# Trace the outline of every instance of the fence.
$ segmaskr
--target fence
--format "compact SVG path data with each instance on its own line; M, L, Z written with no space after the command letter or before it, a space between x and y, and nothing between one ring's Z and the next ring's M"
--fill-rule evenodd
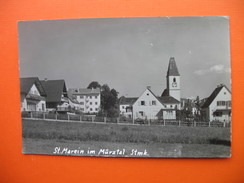
M136 120L125 118L127 119L123 118L118 117L118 118L105 117L101 117L93 115L88 115L68 114L61 114L49 113L37 112L33 111L29 112L24 111L23 113L22 111L22 118L34 119L53 120L57 121L78 122L90 122L99 123L118 124L139 125L151 125L172 126L176 126L197 127L230 127L231 123L220 122L216 121L212 122L201 122L189 121L169 120L146 120L136 119Z

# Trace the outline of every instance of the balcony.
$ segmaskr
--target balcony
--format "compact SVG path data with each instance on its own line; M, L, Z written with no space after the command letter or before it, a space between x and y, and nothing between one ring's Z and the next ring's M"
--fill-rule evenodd
M57 111L61 112L65 112L69 111L69 108L67 107L57 107Z
M38 101L45 100L45 98L39 95L34 94L30 94L30 92L26 97L26 99Z

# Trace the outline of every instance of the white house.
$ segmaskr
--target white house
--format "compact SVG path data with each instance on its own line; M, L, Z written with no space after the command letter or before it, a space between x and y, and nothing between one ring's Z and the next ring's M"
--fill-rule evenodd
M72 88L67 91L73 96L73 98L79 102L81 111L85 113L98 113L100 109L101 101L101 93L100 89L93 89L79 88L81 89Z
M227 123L231 122L231 93L230 91L225 85L221 84L222 85L218 85L217 87L207 99L205 103L203 104L202 109L208 121L214 121L227 122Z
M161 119L176 119L176 111L180 106L180 102L172 97L170 96L158 97L153 93L149 87L147 87L147 88L136 101L132 104L133 118L134 119L148 119L152 120Z
M21 93L21 111L40 111L45 112L46 110L46 93L40 81L37 77L30 77L28 78L22 78L20 79Z
M119 105L120 115L124 116L128 118L132 118L132 104L139 98L131 97L126 97L122 96L119 100Z

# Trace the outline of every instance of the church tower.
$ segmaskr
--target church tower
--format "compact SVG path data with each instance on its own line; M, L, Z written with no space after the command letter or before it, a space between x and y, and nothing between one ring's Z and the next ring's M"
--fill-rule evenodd
M167 91L166 91L168 95L173 97L179 101L180 101L181 96L180 85L180 75L175 61L174 57L171 57L169 61L168 69L166 78L167 80Z

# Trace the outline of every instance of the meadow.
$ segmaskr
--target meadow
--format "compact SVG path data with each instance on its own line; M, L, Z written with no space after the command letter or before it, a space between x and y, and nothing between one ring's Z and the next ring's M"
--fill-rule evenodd
M38 153L45 153L44 151L55 146L77 146L77 144L95 148L106 147L114 148L113 147L125 148L136 147L140 149L154 149L158 151L157 147L164 147L170 151L176 148L180 148L184 155L180 154L180 156L185 157L197 156L201 157L224 156L230 156L230 128L204 127L165 126L132 125L105 124L91 123L56 122L52 121L32 120L22 119L22 132L24 149L26 153L35 153L35 148L39 148ZM155 156L160 156L160 153L156 153ZM150 154L154 154L153 150Z

